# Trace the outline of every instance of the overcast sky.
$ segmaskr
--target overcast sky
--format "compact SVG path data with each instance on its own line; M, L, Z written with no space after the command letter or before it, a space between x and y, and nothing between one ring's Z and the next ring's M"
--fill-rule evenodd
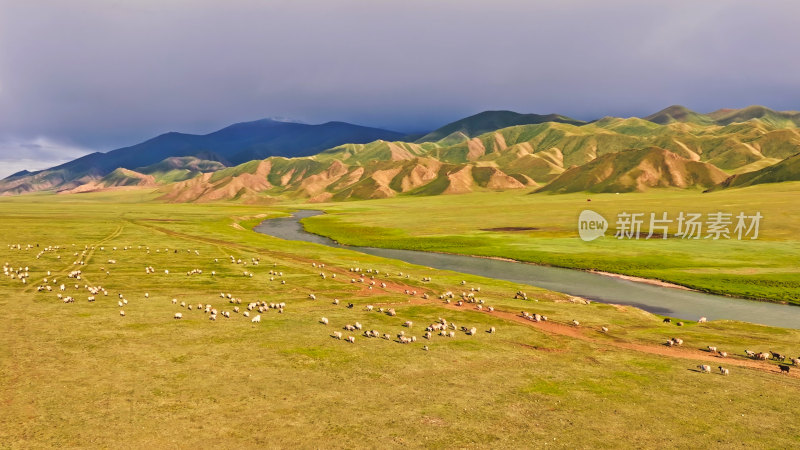
M609 115L645 115L672 104L682 104L701 112L760 103L775 109L800 109L799 1L787 1L495 0L291 0L287 1L225 0L0 0L0 177L24 168L41 169L91 151L106 151L144 140L167 131L206 133L235 122L278 116L312 123L339 120L409 132L423 131L486 109L509 109L521 112L560 113L587 120Z

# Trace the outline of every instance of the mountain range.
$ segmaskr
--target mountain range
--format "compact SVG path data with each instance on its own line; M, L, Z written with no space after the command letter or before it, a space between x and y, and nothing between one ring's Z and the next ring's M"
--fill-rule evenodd
M477 190L529 189L536 192L629 192L661 187L715 189L800 179L800 112L772 110L758 106L700 114L678 105L642 118L606 117L589 123L560 115L521 114L509 111L488 111L455 121L414 140L399 133L338 122L310 125L265 120L236 124L205 136L168 133L142 143L106 153L95 153L57 167L34 173L19 173L0 181L0 193L7 195L46 190L71 193L139 187L158 189L164 199L178 202L234 199L257 202L282 197L321 201L389 197L397 195L430 195L462 193Z

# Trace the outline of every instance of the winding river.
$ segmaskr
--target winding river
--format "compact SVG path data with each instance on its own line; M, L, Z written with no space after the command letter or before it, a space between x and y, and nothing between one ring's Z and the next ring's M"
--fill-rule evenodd
M254 228L256 232L287 240L304 241L402 261L413 264L536 286L600 302L634 306L650 312L687 320L696 320L703 315L711 320L729 319L788 328L800 328L800 307L720 296L620 279L583 271L469 256L418 251L342 245L328 238L305 231L299 220L324 213L313 210L301 210L289 217L269 219Z

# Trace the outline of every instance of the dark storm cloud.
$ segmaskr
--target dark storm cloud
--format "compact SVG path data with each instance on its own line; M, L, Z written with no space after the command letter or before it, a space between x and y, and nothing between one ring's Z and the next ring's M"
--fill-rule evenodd
M40 138L57 157L60 148L105 150L133 143L165 131L208 132L232 122L274 116L290 117L312 123L341 120L408 131L424 130L484 109L511 109L523 112L556 112L586 119L607 115L641 115L678 102L703 113L717 108L764 104L775 109L800 109L800 59L795 57L800 28L795 25L800 5L792 1L715 1L711 2L565 1L337 1L74 0L70 1L0 0L0 148L5 162L13 158L8 148L33 159L21 145Z

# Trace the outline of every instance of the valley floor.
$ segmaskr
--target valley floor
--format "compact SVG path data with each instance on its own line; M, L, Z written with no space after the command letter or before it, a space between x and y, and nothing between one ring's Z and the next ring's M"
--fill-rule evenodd
M666 324L658 317L634 308L581 302L538 288L421 267L319 245L285 241L253 233L250 228L265 218L284 214L289 207L159 204L145 193L136 191L65 196L29 196L0 200L0 222L4 230L0 259L16 277L0 276L0 442L9 447L335 447L655 447L790 446L800 438L798 370L781 375L777 362L745 358L743 349L800 355L800 331L729 322ZM326 210L348 212L326 226L371 219L364 230L403 230L408 223L421 224L415 233L468 234L464 242L479 242L475 228L501 227L495 213L504 207L519 224L527 223L526 197L504 194L484 203L481 219L465 226L447 217L482 196L446 197L453 205L425 203L442 209L438 220L424 209L415 210L416 218L403 218L403 200L323 205ZM426 328L441 318L455 324L454 337L422 338ZM282 314L272 308L243 317L249 302L286 303ZM392 338L371 338L342 328L357 322ZM546 323L521 318L520 310L549 316ZM484 302L455 306L463 291ZM352 344L330 337L336 330L355 338ZM683 347L668 347L662 344L671 337L683 338ZM214 322L198 303L221 311ZM508 238L490 238L489 243L508 249ZM398 333L418 338L413 343L399 344ZM102 288L91 303L85 286ZM728 352L726 359L706 350L708 345ZM449 290L456 296L449 304L438 297ZM704 375L696 367L709 364L714 372ZM513 298L518 290L526 291L529 300ZM730 376L719 375L719 365L730 368ZM75 303L64 303L57 295L74 297ZM572 214L552 206L554 216ZM23 284L16 273L29 273ZM392 231L405 240L407 231ZM475 327L475 336L460 330ZM67 276L80 269L80 279Z

